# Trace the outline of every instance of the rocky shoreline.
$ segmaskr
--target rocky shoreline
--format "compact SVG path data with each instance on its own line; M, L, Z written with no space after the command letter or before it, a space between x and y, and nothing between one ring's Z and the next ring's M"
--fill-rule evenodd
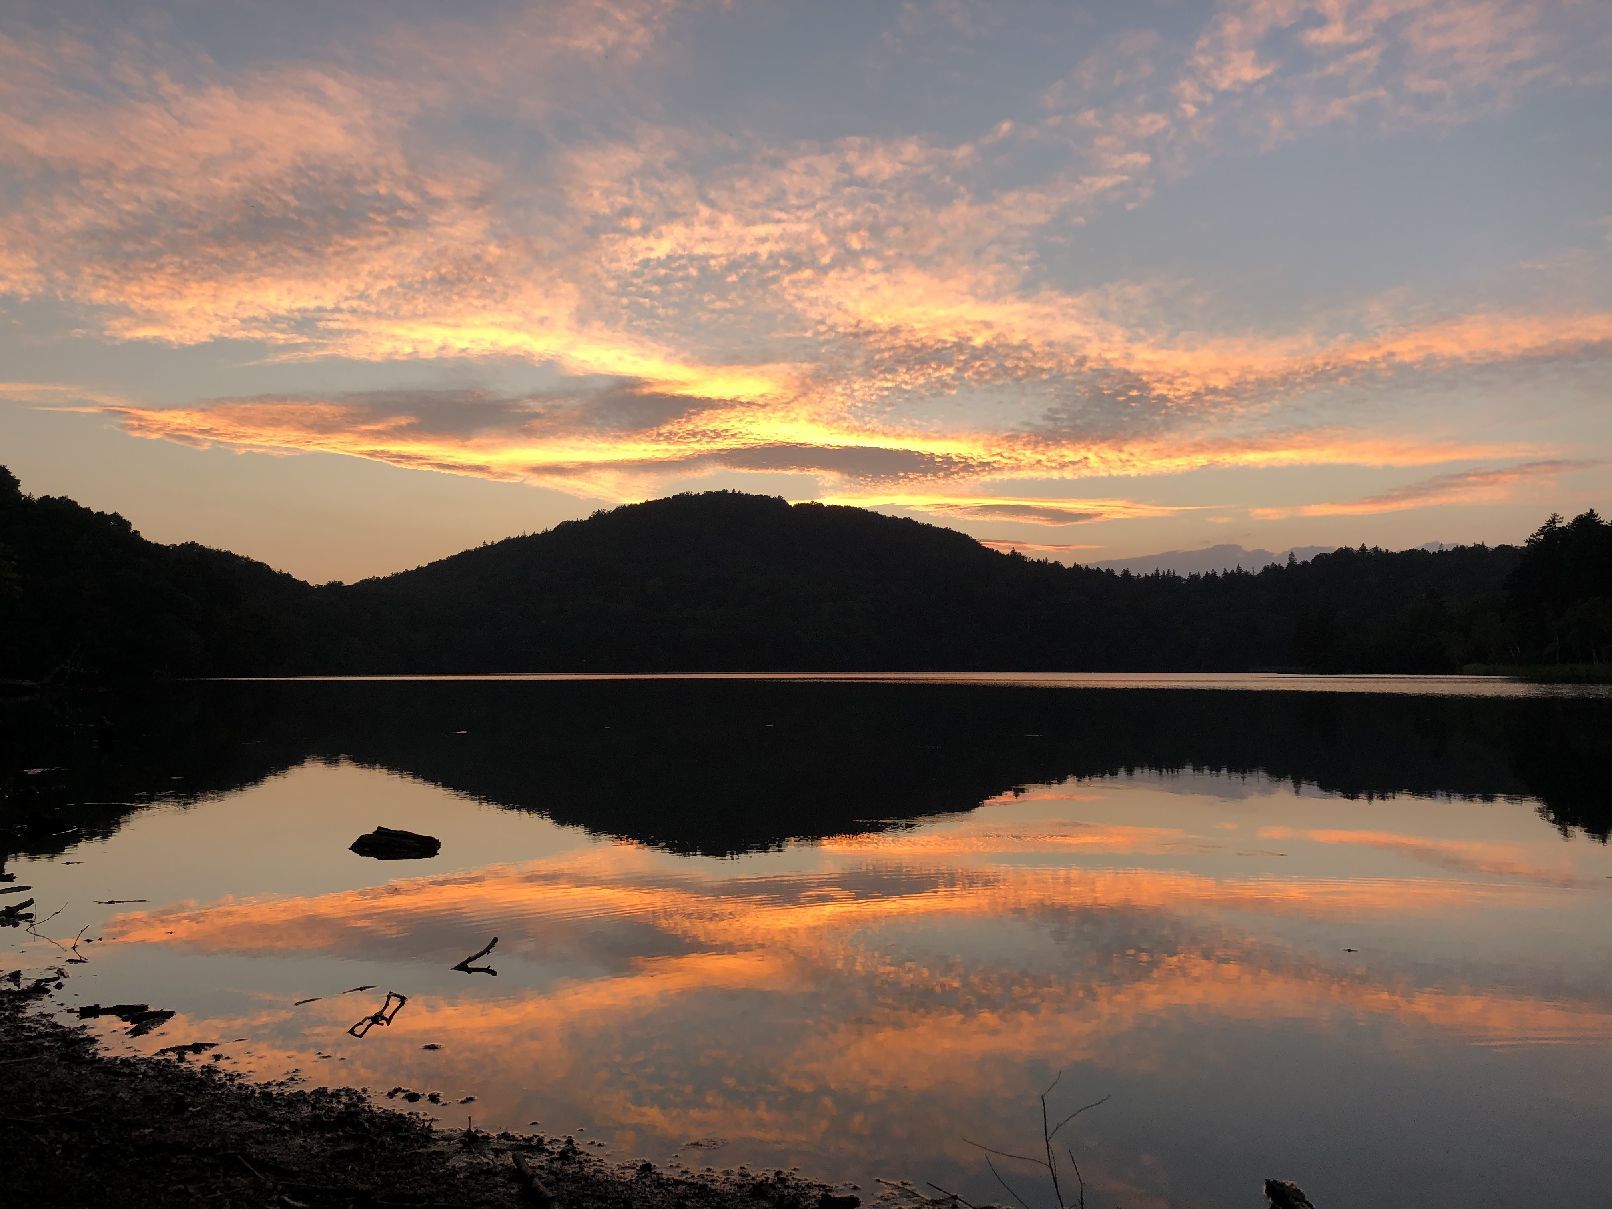
M858 1196L784 1172L666 1170L649 1163L618 1165L580 1149L572 1139L474 1129L439 1129L422 1116L377 1107L353 1089L292 1090L254 1084L207 1062L190 1062L182 1045L165 1057L114 1057L103 1054L86 1030L59 1021L40 1010L61 979L48 976L26 981L19 970L0 979L0 1149L7 1157L0 1171L5 1204L23 1206L206 1206L294 1209L422 1209L440 1205L476 1209L612 1209L690 1206L696 1209L855 1209Z

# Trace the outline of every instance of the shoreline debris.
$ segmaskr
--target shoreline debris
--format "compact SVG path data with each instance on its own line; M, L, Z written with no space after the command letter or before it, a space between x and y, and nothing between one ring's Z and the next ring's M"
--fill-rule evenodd
M99 1004L87 1004L76 1009L79 1019L89 1019L111 1016L130 1026L127 1036L133 1038L144 1036L165 1024L176 1015L176 1011L150 1008L149 1004L116 1004L104 1007Z

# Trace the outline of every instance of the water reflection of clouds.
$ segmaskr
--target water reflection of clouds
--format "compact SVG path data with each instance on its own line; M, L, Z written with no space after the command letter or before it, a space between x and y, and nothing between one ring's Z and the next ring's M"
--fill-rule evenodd
M978 1169L959 1133L1016 1138L1024 1097L1061 1065L1150 1101L1219 1099L1296 1061L1344 1083L1360 1070L1442 1086L1431 1050L1499 1046L1533 1055L1606 1053L1612 1025L1603 979L1552 957L1597 936L1586 904L1596 845L1564 845L1525 810L1445 812L1270 792L1266 805L1194 797L1140 781L1033 787L974 813L887 833L846 836L728 860L681 857L634 844L590 844L541 857L323 892L287 893L127 910L107 922L108 960L156 968L158 954L223 972L283 960L289 979L327 979L305 993L373 981L411 994L396 1024L357 1044L342 1033L370 1005L342 995L293 1008L295 996L246 995L176 1022L199 1038L250 1036L258 1071L293 1066L337 1080L475 1094L477 1123L587 1125L630 1154L715 1135L738 1143L724 1155L819 1157L840 1173L893 1172L890 1156L921 1156L926 1177ZM1128 1205L1170 1204L1165 1176L1137 1167L1138 1126L1120 1142L1087 1137L1088 1175ZM1284 1118L1311 1111L1300 1088L1272 1087L1244 1110ZM465 978L448 967L496 933L498 978ZM1585 1111L1612 1114L1604 1094L1578 1086Z
M107 924L122 945L168 945L192 953L247 955L294 954L452 963L470 939L496 931L505 972L553 987L568 980L566 997L615 996L642 978L661 996L698 989L718 970L766 976L755 988L790 995L845 980L837 994L847 1003L896 993L890 1005L909 1010L924 1001L986 1006L1041 1001L1074 970L1085 986L1167 988L1160 1003L1194 1002L1220 1010L1247 1010L1220 971L1231 967L1261 986L1267 1012L1276 1011L1284 993L1307 987L1306 1003L1347 1001L1363 1012L1403 1015L1411 990L1443 1002L1449 990L1347 978L1321 964L1300 967L1280 932L1263 937L1258 916L1336 925L1378 915L1402 926L1436 916L1448 921L1485 907L1542 907L1561 882L1534 877L1535 870L1486 863L1493 872L1526 877L1526 885L1406 878L1216 877L1182 870L956 862L1038 843L1050 857L1061 849L1042 832L1010 841L957 828L924 835L826 844L827 867L805 875L724 878L668 867L632 848L598 849L573 857L443 876L399 879L381 886L321 895L125 912ZM1169 828L1102 829L1100 852L1154 851ZM1376 832L1318 831L1304 838L1401 850ZM1530 1001L1511 996L1507 1032ZM1440 1015L1424 1005L1408 1015L1435 1025ZM1400 836L1413 855L1438 846ZM1451 1019L1474 1019L1465 1008Z
M1261 838L1280 840L1302 839L1313 843L1361 846L1405 856L1415 861L1464 873L1534 882L1543 885L1567 887L1590 886L1591 881L1566 869L1545 867L1528 860L1528 847L1521 844L1466 840L1439 839L1380 831L1333 829L1300 829L1282 826L1261 827L1257 833Z
M811 953L761 943L749 950L646 958L619 974L569 982L542 994L503 994L501 987L417 997L377 1047L345 1047L358 1077L478 1094L477 1119L519 1122L540 1104L547 1119L606 1121L619 1146L630 1147L715 1135L797 1154L804 1148L858 1149L869 1163L915 1146L965 1162L950 1106L963 1102L999 1115L1021 1101L1047 1064L1089 1064L1114 1082L1163 1077L1187 1060L1208 1077L1238 1079L1242 1050L1222 1038L1228 1025L1301 1026L1309 1035L1357 1045L1363 1023L1374 1046L1390 1027L1423 1028L1486 1045L1603 1044L1612 1038L1612 1013L1602 1005L1555 1003L1521 994L1434 988L1333 969L1273 947L1150 954L1038 975L882 958L843 933ZM221 1033L278 1039L289 1063L312 1036L327 1046L355 1009L327 1000L299 1013L281 1006L208 1024ZM850 1141L840 1135L858 1117L877 1121ZM445 1048L427 1058L418 1049L428 1040ZM496 1051L499 1074L490 1076L488 1051Z

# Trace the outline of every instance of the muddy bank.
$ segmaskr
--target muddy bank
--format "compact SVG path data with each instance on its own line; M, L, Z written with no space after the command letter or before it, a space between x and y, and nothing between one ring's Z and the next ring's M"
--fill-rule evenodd
M183 1050L167 1058L105 1057L86 1033L30 1009L44 1002L52 987L8 976L0 987L0 1154L0 1202L22 1206L220 1206L340 1209L514 1206L565 1209L692 1206L698 1209L848 1209L857 1203L853 1195L778 1172L701 1173L610 1163L579 1149L570 1139L434 1127L422 1118L375 1107L353 1090L292 1090L251 1084Z

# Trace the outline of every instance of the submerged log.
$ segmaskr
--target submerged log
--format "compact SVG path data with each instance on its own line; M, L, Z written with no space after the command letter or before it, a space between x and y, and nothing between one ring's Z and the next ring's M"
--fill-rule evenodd
M359 837L350 846L350 850L359 855L379 859L417 859L433 857L440 853L441 841L435 837L382 826L377 826L372 832Z

